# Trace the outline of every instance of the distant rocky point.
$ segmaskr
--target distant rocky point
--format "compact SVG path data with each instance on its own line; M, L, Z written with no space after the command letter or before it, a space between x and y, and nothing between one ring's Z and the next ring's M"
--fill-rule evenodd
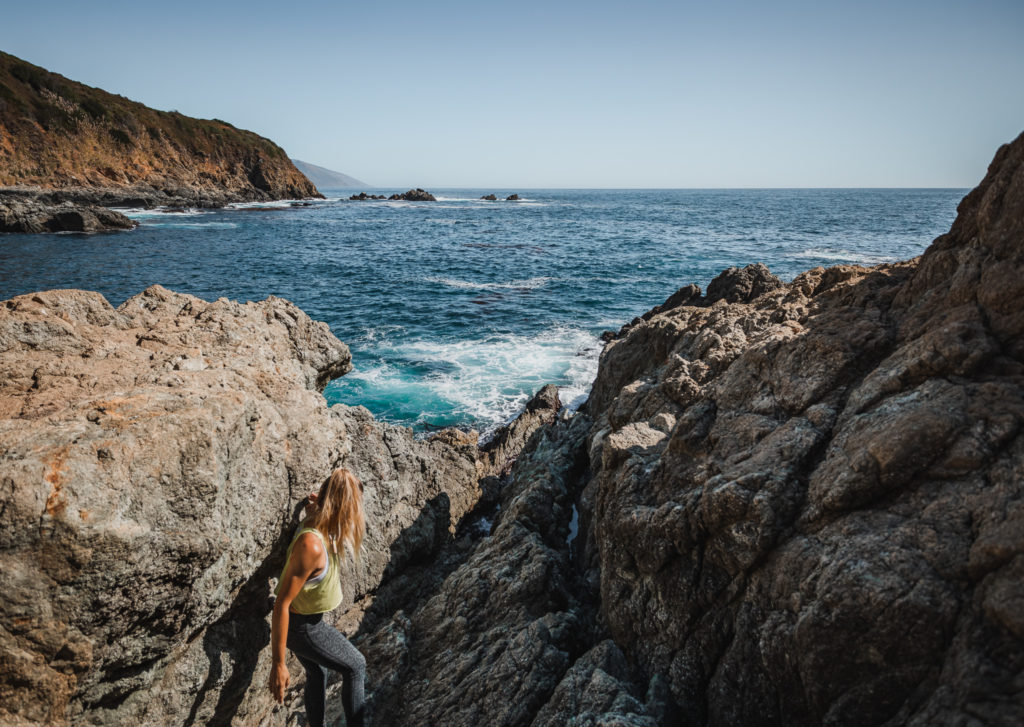
M416 188L400 194L393 194L387 199L392 200L417 201L437 201L435 197L430 193L420 188Z
M362 192L357 195L353 195L349 197L349 200L354 201L377 200L384 200L388 198L383 195L368 194L364 192Z
M292 162L296 167L300 171L318 187L323 189L365 187L371 186L348 175L293 158Z
M491 194L485 195L480 198L481 200L490 201L497 201L498 197L493 193ZM519 194L511 194L505 198L505 201L519 201L520 199Z
M41 207L71 204L96 219L99 229L125 226L117 215L97 215L90 207L125 206L156 206L215 207L234 202L321 197L315 186L292 163L281 148L268 139L220 120L199 120L174 111L160 111L103 90L86 86L0 51L0 197L5 200L9 228L23 230L52 227L38 220L62 214L60 210L41 212Z

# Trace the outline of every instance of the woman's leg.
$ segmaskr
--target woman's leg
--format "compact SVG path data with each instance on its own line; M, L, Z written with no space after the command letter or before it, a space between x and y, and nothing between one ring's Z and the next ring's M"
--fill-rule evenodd
M345 710L347 727L363 727L365 723L364 704L365 658L341 633L321 620L307 626L295 639L290 635L288 646L301 660L306 660L340 673L343 679L342 694L343 706Z
M327 676L326 669L313 661L297 655L298 659L305 669L306 679L304 694L307 716L310 727L324 727L324 720L326 704L326 696Z

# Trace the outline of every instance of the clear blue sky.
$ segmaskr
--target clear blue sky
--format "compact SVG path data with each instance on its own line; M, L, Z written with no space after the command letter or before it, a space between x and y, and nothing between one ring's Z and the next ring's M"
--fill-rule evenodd
M274 139L292 155L381 186L552 187L665 187L974 186L997 147L1024 131L1024 4L1023 0L803 2L600 2L394 2L139 2L9 2L0 12L0 49L72 78L154 106L206 118L221 118Z

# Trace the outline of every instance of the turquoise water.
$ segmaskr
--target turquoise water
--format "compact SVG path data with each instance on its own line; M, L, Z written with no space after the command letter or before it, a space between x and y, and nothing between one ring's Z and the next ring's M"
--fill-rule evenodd
M951 225L962 190L509 190L434 190L438 203L347 202L351 190L325 190L328 199L303 208L280 203L174 214L139 210L129 211L142 225L132 232L91 235L0 236L0 299L41 289L71 287L98 290L116 305L153 283L208 299L261 300L271 293L292 300L313 317L324 321L352 348L355 370L327 388L328 401L363 404L381 418L423 429L451 425L492 428L516 413L531 393L549 381L561 385L563 401L581 400L596 370L600 331L614 329L660 302L683 284L705 284L723 268L762 261L785 280L810 267L842 263L872 264L914 257ZM493 192L501 198L517 191L522 202L483 202L478 197Z

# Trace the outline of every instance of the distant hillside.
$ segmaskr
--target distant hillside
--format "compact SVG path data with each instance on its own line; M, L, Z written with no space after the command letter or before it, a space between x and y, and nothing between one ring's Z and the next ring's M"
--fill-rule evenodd
M220 120L198 120L174 111L159 111L117 95L81 84L0 51L0 186L30 185L63 191L101 189L152 197L213 204L242 200L259 200L319 196L315 186L298 171L281 148L268 139ZM105 199L110 203L116 200L108 193Z
M370 187L367 184L347 175L296 159L291 159L292 163L319 188L341 188Z

